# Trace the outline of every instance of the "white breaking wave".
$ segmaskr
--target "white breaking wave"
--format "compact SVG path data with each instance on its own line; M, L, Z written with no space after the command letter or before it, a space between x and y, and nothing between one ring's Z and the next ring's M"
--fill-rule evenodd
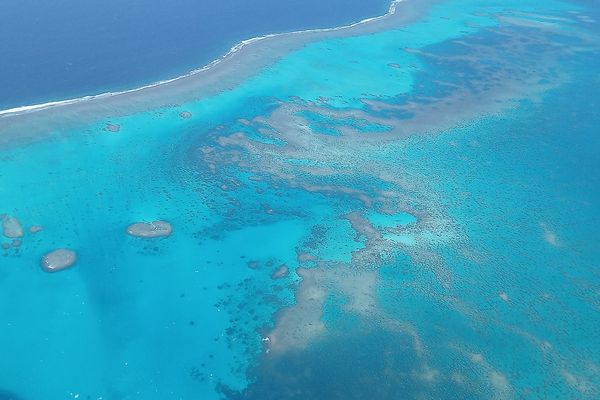
M376 21L389 16L395 14L398 4L406 0L393 0L386 14L380 16L364 19L358 22L342 26L330 28L321 28L271 34L255 37L242 41L231 48L226 54L203 67L195 69L183 75L174 78L163 80L150 84L136 88L117 92L108 92L96 95L83 96L78 98L58 101L53 101L45 103L12 108L0 111L0 117L13 116L63 106L99 99L107 98L136 92L171 83L197 74L208 70L218 64L231 57L245 46L255 42L261 41L266 39L283 35L290 35L308 33L330 32L339 30L346 29Z

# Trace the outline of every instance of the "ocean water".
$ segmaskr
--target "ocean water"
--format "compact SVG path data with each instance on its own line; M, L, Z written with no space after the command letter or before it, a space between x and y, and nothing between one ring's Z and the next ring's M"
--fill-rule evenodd
M221 56L240 41L263 35L312 28L327 28L355 22L385 13L389 5L388 0L356 1L328 0L324 1L286 1L262 0L249 2L237 0L218 1L179 0L175 2L130 0L88 1L64 0L49 3L32 0L5 0L0 5L0 14L4 22L0 25L0 109L74 98L82 96L129 89L178 76L205 65Z
M243 83L214 96L106 120L84 116L76 128L23 145L0 148L0 212L18 218L25 228L39 224L41 233L25 233L21 243L1 238L0 274L0 399L485 399L596 399L600 397L600 347L596 344L600 325L600 136L600 9L594 2L544 1L447 0L423 4L405 5L420 10L419 18L365 34L344 34L312 42L280 58ZM173 235L158 239L137 239L126 234L129 223L162 219L172 223ZM40 257L62 246L77 251L78 261L72 268L51 274L40 269ZM107 124L118 124L119 132L107 131Z

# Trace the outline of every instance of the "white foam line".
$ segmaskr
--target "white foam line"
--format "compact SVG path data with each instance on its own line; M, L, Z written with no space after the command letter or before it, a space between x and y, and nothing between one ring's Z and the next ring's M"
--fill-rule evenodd
M223 56L214 60L205 66L191 71L183 75L170 79L160 81L136 88L117 92L108 92L96 95L91 95L78 98L17 107L0 111L0 117L13 116L58 107L94 100L106 98L132 93L167 84L189 77L208 70L218 64L229 58L246 46L252 43L266 39L283 35L293 35L307 33L316 33L329 32L351 28L379 20L395 14L398 4L406 0L393 0L386 14L380 16L364 19L358 22L347 25L331 28L323 28L303 30L265 35L256 37L242 41L234 46Z

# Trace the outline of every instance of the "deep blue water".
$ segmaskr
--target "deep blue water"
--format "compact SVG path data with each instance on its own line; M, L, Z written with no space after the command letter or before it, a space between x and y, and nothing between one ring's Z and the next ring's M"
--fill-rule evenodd
M204 65L223 54L232 46L242 40L265 34L319 27L333 27L386 13L390 0L351 1L343 0L255 0L179 0L175 1L109 0L60 0L51 2L35 0L4 0L0 5L0 109L126 89L174 77Z

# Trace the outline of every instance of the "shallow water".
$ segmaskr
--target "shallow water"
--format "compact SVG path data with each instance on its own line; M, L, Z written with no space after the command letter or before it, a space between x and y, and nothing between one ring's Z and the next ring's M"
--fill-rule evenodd
M258 399L533 398L598 398L600 389L600 354L595 343L600 324L598 264L600 260L599 108L600 12L594 4L561 2L447 0L430 7L421 20L373 34L318 41L289 54L244 83L216 96L109 120L80 121L83 128L57 134L27 146L3 148L0 153L0 212L17 217L25 226L42 225L41 233L26 233L21 245L4 250L0 259L0 387L23 398L158 399ZM75 267L52 275L41 271L39 257L59 246L78 251ZM138 239L125 234L129 223L168 220L175 233L162 239ZM285 265L290 273L278 278L273 274ZM107 123L120 125L118 133L105 130Z

